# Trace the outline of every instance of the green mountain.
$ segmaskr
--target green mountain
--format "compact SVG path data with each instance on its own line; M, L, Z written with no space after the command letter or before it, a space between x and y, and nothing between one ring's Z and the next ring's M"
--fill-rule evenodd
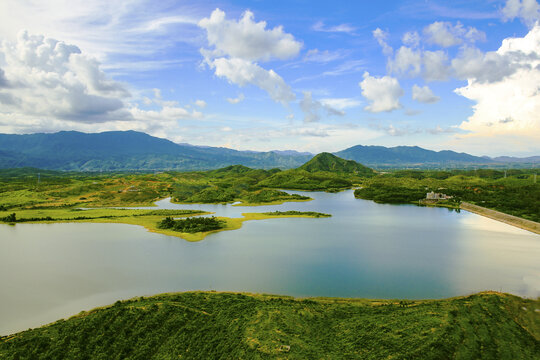
M206 292L168 294L117 302L112 306L93 310L43 327L0 338L0 359L261 359L517 359L540 359L540 315L537 311L540 305L539 300L529 300L506 294L486 293L444 300L409 301L350 299L298 299L280 296Z
M209 147L201 147L183 144L177 144L165 139L157 138L144 133L132 131L115 131L89 134L73 131L64 131L51 134L34 134L22 135L0 134L0 168L33 167L44 169L83 171L165 170L203 170L219 168L237 164L259 168L294 168L311 158L311 155L284 155L272 152L239 151L225 148Z
M446 167L470 165L474 164L478 165L487 164L487 165L496 163L492 159L446 150L438 152L421 148L417 146L400 146L389 148L381 146L367 146L357 145L335 153L336 155L346 159L357 161L370 166L398 166L402 167L407 166L430 166L438 167L442 166Z
M298 168L310 172L324 171L328 172L352 174L363 176L368 176L376 174L373 170L353 160L346 160L332 154L324 152L317 155Z

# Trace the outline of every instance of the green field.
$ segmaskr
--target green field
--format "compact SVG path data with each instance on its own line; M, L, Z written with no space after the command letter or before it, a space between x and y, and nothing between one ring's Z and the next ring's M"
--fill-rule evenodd
M203 292L168 294L117 302L112 306L89 311L44 327L0 338L0 359L241 359L513 359L540 359L540 302L500 293L482 293L470 296L441 300L411 301L319 298L303 299L282 296Z

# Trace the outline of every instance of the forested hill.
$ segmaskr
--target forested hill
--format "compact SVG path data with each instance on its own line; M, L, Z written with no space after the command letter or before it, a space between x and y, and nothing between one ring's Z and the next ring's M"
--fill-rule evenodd
M0 338L0 359L262 359L517 359L540 359L540 337L538 301L523 299L508 294L486 293L451 299L421 301L322 299L296 299L289 297L227 293L196 292L190 293L169 294L118 302L112 306L80 314L68 320L62 320L44 327Z
M329 153L324 152L317 155L303 165L298 168L310 172L324 171L337 173L354 174L362 176L368 176L376 174L373 170L353 160L346 160Z
M353 160L369 166L404 166L406 165L411 166L428 165L443 166L447 167L469 165L473 164L482 165L486 164L488 165L497 163L489 158L479 157L464 153L459 153L452 151L446 150L438 152L421 148L417 146L399 146L389 148L381 146L367 146L357 145L335 153L336 155L345 159Z
M51 134L39 134L17 135L0 134L0 168L33 167L48 169L84 171L106 170L198 170L213 169L236 164L257 168L295 168L308 160L313 156L292 152L288 153L240 151L225 148L192 146L185 144L177 144L165 139L157 138L144 133L132 131L116 131L90 134L72 131L64 131Z

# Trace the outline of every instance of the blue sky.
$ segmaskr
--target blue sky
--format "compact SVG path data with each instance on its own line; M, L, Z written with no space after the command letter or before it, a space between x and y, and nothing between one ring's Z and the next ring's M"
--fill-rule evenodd
M539 155L540 147L540 95L536 84L540 83L540 7L535 0L483 1L359 1L355 2L301 1L160 1L74 1L54 0L45 2L5 0L0 5L0 133L53 132L66 129L93 132L112 130L139 130L177 142L255 150L290 149L313 152L336 151L358 144L393 146L414 145L436 150L449 149L480 155Z

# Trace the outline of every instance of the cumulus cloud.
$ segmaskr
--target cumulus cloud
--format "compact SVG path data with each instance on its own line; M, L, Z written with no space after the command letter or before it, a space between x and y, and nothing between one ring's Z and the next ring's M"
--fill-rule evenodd
M406 75L414 77L420 75L421 72L422 56L421 52L408 47L402 46L397 50L394 59L389 59L388 64L389 71L402 75Z
M201 19L197 25L206 30L208 43L214 49L201 49L201 52L210 68L214 69L217 76L226 78L230 82L240 86L252 84L266 91L274 101L286 104L296 98L290 87L285 82L275 71L265 69L258 65L255 61L265 61L273 59L287 59L297 55L302 47L301 43L295 40L293 36L284 32L281 26L266 30L266 21L255 22L253 13L249 11L245 12L239 21L227 20L224 12L219 9L212 11L210 18Z
M404 93L397 79L389 76L375 77L370 76L368 72L365 72L363 76L364 80L358 84L362 90L362 95L371 103L363 109L372 112L387 112L402 108L399 99Z
M227 55L234 58L239 58L251 61L265 61L273 59L287 59L296 56L299 52L302 46L301 42L296 41L292 35L284 32L281 26L276 27L272 29L266 29L266 21L255 22L253 13L249 11L245 12L239 21L227 20L225 12L219 9L215 9L209 18L205 18L199 21L198 25L202 28L206 30L208 43L214 47L214 56L220 56Z
M110 78L101 70L99 62L83 53L77 46L39 35L31 35L23 30L14 42L3 41L0 46L3 88L0 94L0 101L3 105L0 109L1 118L5 120L0 126L1 130L9 132L52 131L68 128L83 130L136 128L142 130L155 129L168 120L191 118L200 116L168 102L161 101L159 113L164 117L153 116L154 113L138 109L136 102L122 84Z
M243 93L241 93L235 98L227 98L227 101L232 104L237 104L241 102L245 99L245 97Z
M440 99L438 96L434 95L430 88L426 86L421 87L415 84L412 89L412 99L423 103L433 103L439 101Z
M484 54L482 51L476 48L463 48L459 56L452 60L452 67L457 77L461 79L474 79L483 82L492 82L497 81L514 72L518 64L511 64L508 59L495 52L489 52Z
M448 56L445 52L441 50L435 51L423 51L423 77L426 81L445 80L447 79L449 75L450 67L448 63Z
M121 84L110 79L99 69L99 62L82 54L78 47L63 42L37 35L30 35L24 31L19 34L16 42L3 41L0 49L4 56L4 60L2 77L6 79L6 73L16 86L10 86L9 93L12 107L7 107L3 112L16 112L38 116L50 116L78 122L102 122L112 120L130 119L129 113L125 111L123 99L130 95ZM5 79L2 84L7 84Z
M315 122L320 120L321 116L321 110L325 110L328 116L334 115L343 116L345 113L329 105L313 99L311 92L307 91L303 93L304 97L300 102L300 106L304 114L304 122Z
M10 85L5 75L5 74L4 70L0 68L0 89L10 87Z
M437 21L424 28L423 32L427 39L427 43L435 44L444 47L449 47L462 44L465 39L470 42L481 41L485 40L485 33L476 29L477 28L471 27L465 28L461 23L453 24L449 22L441 22Z
M532 27L536 22L540 20L540 6L536 0L507 0L505 6L502 10L503 20L505 21L512 20L518 18L527 25Z
M248 84L252 84L267 92L272 99L285 105L296 98L289 85L276 73L272 70L267 71L258 65L249 61L238 58L220 58L213 60L212 65L215 69L215 75L226 78L230 82L242 87Z
M482 65L470 66L466 69L475 69L469 72L468 85L455 90L456 93L477 103L473 106L474 114L461 124L459 128L472 132L472 136L510 136L514 135L534 138L540 141L540 90L538 84L540 84L540 25L535 25L524 38L510 38L503 40L501 47L494 53L487 54L479 60ZM491 75L482 70L480 66L490 66L489 69L496 75Z

